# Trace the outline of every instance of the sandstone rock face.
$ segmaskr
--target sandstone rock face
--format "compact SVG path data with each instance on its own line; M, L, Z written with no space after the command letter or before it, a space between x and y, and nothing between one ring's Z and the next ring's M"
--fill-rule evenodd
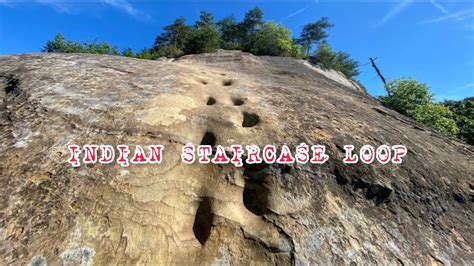
M0 264L68 265L107 264L249 264L329 264L370 263L393 264L417 263L473 264L473 204L473 148L443 136L383 107L355 84L334 72L328 72L294 59L273 57L258 57L238 52L220 52L213 54L186 56L176 60L150 61L120 57L67 54L43 54L0 57L0 122L2 126L0 133ZM295 146L302 142L326 145L330 161L322 165L245 165L239 168L228 165L198 164L188 165L180 162L180 153L184 143L200 144L203 140L208 143L229 146L233 144L282 145ZM75 169L68 164L68 144L121 144L138 145L163 144L165 148L163 163L159 165L135 165L125 168L116 165L82 165ZM343 148L347 144L362 145L405 144L409 151L401 165L362 164L342 165ZM249 114L258 118L244 123Z

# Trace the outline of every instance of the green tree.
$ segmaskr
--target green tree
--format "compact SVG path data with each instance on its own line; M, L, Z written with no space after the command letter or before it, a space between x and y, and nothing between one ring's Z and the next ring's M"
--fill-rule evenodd
M248 52L252 50L252 45L254 40L254 36L264 25L263 16L263 12L260 8L256 7L246 12L244 19L238 26L239 28L239 36L242 48L242 50Z
M135 55L132 50L131 48L127 48L123 50L121 54L123 55L121 56L130 57L135 57Z
M413 79L396 79L398 80L389 81L385 86L388 95L380 98L383 104L403 114L408 116L425 125L433 128L448 136L460 136L460 128L465 130L467 137L472 136L472 124L469 125L470 121L472 122L472 110L470 111L463 104L455 102L446 102L445 105L435 103L427 85L419 82ZM454 112L450 110L449 106L460 114L459 116ZM467 119L469 111L471 114L471 120ZM464 128L458 125L466 126ZM471 134L468 133L471 129Z
M352 78L356 76L360 73L358 69L359 65L357 61L353 60L348 53L342 52L337 52L336 55L335 60L335 64L334 69L335 69L341 72L348 78Z
M185 46L191 36L192 31L191 27L187 26L183 17L179 17L181 18L176 19L173 24L164 27L164 32L157 36L153 45L153 50L156 52L160 50L162 51L158 52L164 56L171 57L178 56L182 54ZM166 53L168 50L173 52L170 54Z
M175 46L166 46L164 47L163 47L158 50L153 50L153 53L154 59L161 57L174 58L178 57L182 55L183 55L183 51Z
M67 41L61 33L57 33L53 41L47 41L46 45L43 47L42 51L45 52L68 53L84 53L99 54L120 55L119 51L114 47L105 42L101 42L95 41L91 42L87 42L83 44L77 42L71 41Z
M105 42L104 42L92 41L94 42L85 43L83 46L83 51L81 51L85 53L98 54L99 54L120 55L119 51L114 47Z
M153 49L144 48L144 49L137 53L135 57L137 58L144 59L153 60L159 57L156 51Z
M211 27L215 25L213 15L210 13L206 11L201 11L199 20L196 22L195 26L196 28Z
M184 49L185 54L194 54L214 52L219 48L220 42L220 37L217 31L217 27L213 20L212 16L209 12L202 11L199 19L196 23L191 33L190 37L186 43Z
M318 49L316 50L313 62L322 65L324 68L329 69L333 69L335 65L336 55L336 54L327 43L321 43L318 47Z
M474 145L474 97L470 97L459 101L446 101L442 104L447 107L451 111L453 112L456 123L460 130L458 137L463 140L472 145Z
M389 107L402 114L408 115L410 111L421 105L424 105L433 103L433 98L431 94L427 85L419 82L413 79L403 79L398 79L388 82L385 86L388 95L381 97L381 100L384 105Z
M243 22L241 24L241 31L246 35L255 33L258 30L264 25L263 16L263 12L260 8L256 7L246 12Z
M48 40L46 44L42 49L43 52L50 52L48 53L56 52L60 52L64 50L65 42L64 36L60 33L57 33L55 36L54 40L50 41Z
M84 48L81 44L76 42L66 41L64 37L61 33L57 33L55 36L54 40L50 41L47 41L46 45L43 47L42 51L45 52L54 53L52 52L59 53L80 53L84 52Z
M235 49L241 49L241 39L239 33L239 25L236 21L234 16L230 16L222 19L216 24L220 34L221 40L220 47L224 49L230 50Z
M359 74L359 69L358 71L359 63L354 60L350 58L349 54L342 52L337 52L333 51L331 47L327 43L323 42L319 44L317 51L316 49L314 58L312 62L322 65L324 68L339 71L344 74L348 78L353 78Z
M262 28L255 33L251 41L251 48L250 52L257 55L287 56L292 56L296 57L300 56L300 51L299 47L294 44L291 36L291 32L283 26L276 24L272 22L266 22Z
M329 18L325 17L322 17L315 22L304 25L303 29L301 33L300 38L297 39L297 43L301 45L305 49L306 55L309 55L310 50L314 44L318 44L322 41L326 39L328 36L326 32L327 29L335 26L329 22Z
M459 129L456 124L455 120L453 119L454 115L448 108L441 104L436 104L430 103L428 104L422 104L415 107L415 108L408 111L409 116L410 116L417 121L425 125L433 128L448 136L454 136L459 133Z

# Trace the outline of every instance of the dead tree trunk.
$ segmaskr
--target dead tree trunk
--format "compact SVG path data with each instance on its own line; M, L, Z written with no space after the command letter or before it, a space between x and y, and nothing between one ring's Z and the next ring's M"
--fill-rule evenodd
M386 81L384 77L381 73L377 66L376 66L375 62L376 58L369 58L371 62L372 67L373 67L380 78L384 84L385 86L386 82Z

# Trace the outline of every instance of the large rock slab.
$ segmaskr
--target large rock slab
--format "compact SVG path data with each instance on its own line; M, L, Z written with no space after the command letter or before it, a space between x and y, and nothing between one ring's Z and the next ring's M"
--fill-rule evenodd
M1 104L0 109L0 264L27 264L179 264L188 263L217 264L280 263L284 264L371 263L391 264L420 263L473 264L473 147L445 137L381 105L356 84L335 72L324 71L301 60L273 57L256 57L242 52L221 52L213 54L185 56L177 60L148 61L121 57L72 54L37 54L0 57ZM181 148L187 143L200 144L206 135L205 142L227 146L234 144L283 145L295 146L302 142L326 145L331 161L322 165L265 165L237 167L230 165L199 164L189 165L180 162ZM163 164L158 165L134 165L124 169L117 165L82 165L75 169L68 164L68 144L121 144L138 145L163 144L165 148ZM401 165L362 164L342 165L343 148L347 144L362 145L405 144L409 151ZM243 122L248 114L259 117L250 124Z

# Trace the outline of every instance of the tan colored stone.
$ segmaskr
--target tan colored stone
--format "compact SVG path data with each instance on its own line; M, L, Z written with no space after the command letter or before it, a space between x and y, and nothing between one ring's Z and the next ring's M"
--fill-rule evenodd
M0 196L0 264L94 264L98 265L239 264L426 264L431 263L472 264L473 222L472 186L474 169L472 147L442 135L382 106L361 88L338 73L325 71L300 60L276 57L259 57L235 51L221 51L217 53L187 56L174 60L149 61L122 57L75 54L37 54L0 57ZM215 144L229 146L233 144L280 145L286 144L293 148L300 143L326 145L330 160L324 165L294 165L290 167L275 165L248 166L185 164L180 162L180 150L187 143L200 144L206 132L215 137ZM133 165L125 169L115 164L72 167L67 164L69 144L94 144L165 145L162 165ZM342 165L342 150L344 144L364 145L405 144L409 151L401 165ZM245 112L259 116L258 123L249 127L243 126Z

